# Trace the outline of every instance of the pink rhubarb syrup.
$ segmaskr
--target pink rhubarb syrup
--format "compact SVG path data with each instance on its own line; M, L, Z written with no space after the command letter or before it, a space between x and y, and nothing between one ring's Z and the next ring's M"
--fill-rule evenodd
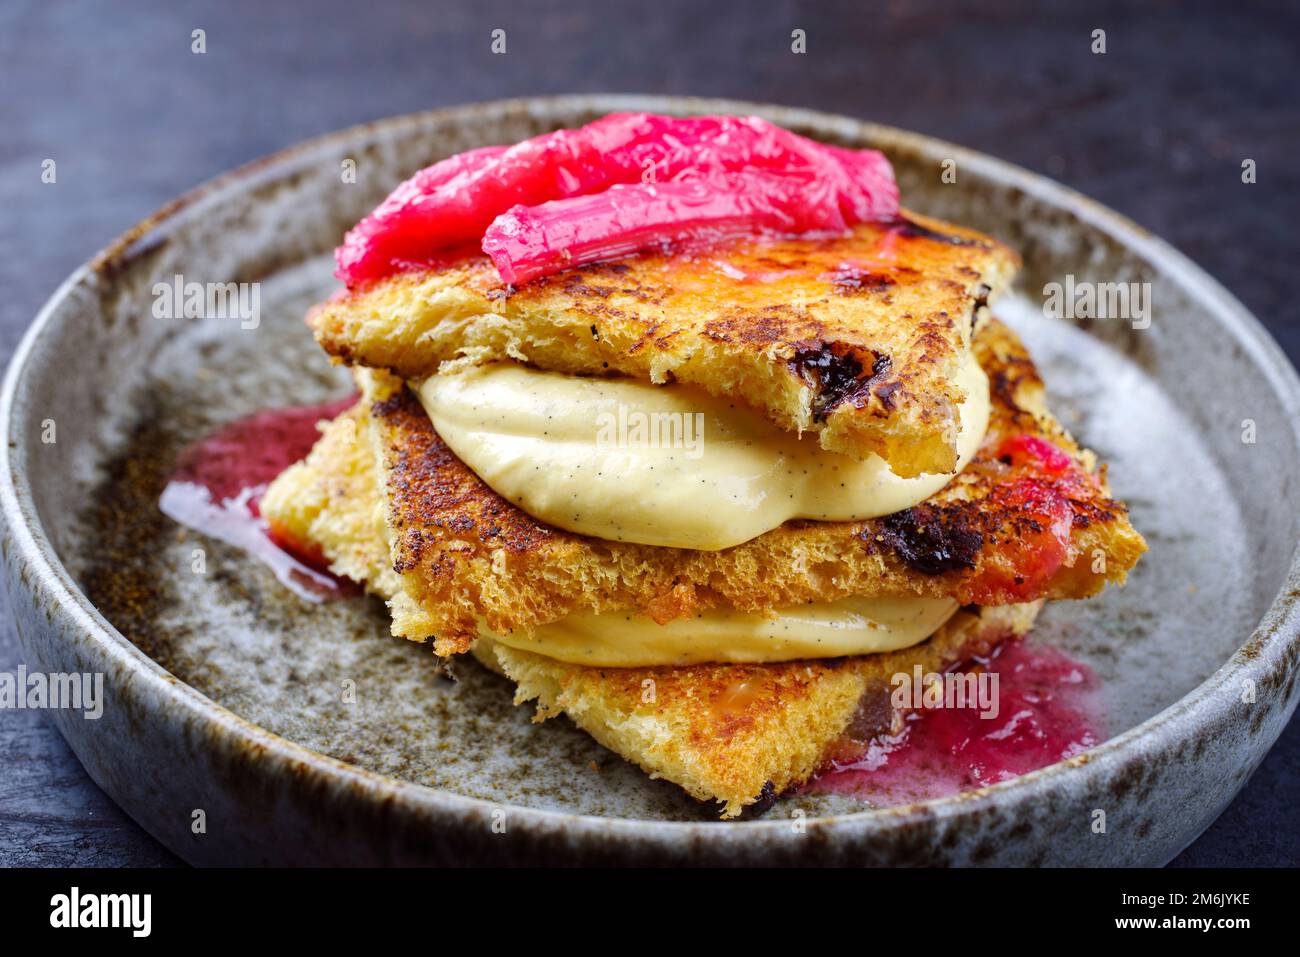
M923 708L910 712L900 733L869 741L855 759L841 760L807 786L809 790L851 795L875 806L889 806L943 797L1005 781L1073 756L1101 742L1105 738L1098 682L1091 669L1054 648L1019 639L1001 644L989 657L970 662L972 668L998 674L997 716L984 718L977 707Z
M229 424L183 450L159 501L160 510L179 524L242 549L269 566L281 582L307 600L317 601L356 590L350 584L327 572L325 559L312 549L273 534L259 510L259 502L269 483L287 467L305 457L319 436L317 422L335 417L355 402L355 396L332 403L261 411Z

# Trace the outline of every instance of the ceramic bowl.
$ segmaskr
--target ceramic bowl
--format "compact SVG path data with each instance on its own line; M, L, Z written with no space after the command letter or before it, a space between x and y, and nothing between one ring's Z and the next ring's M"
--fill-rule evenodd
M656 97L579 96L496 102L403 117L346 130L279 153L193 190L136 227L70 277L42 310L14 356L0 398L4 572L22 644L32 671L103 673L107 707L97 721L67 710L50 713L95 782L166 846L193 863L415 864L465 861L778 864L1164 864L1188 844L1227 806L1280 733L1296 705L1300 515L1300 383L1281 352L1239 302L1185 257L1120 216L1057 184L997 160L926 137L825 114L744 103ZM1089 664L1101 679L1109 739L1087 753L1005 783L926 803L878 809L813 790L783 799L761 817L732 823L601 749L564 719L533 725L505 682L465 662L448 681L425 648L390 638L381 604L367 599L307 605L241 552L207 541L205 574L190 566L197 541L157 512L157 496L177 449L222 423L269 405L315 402L348 391L301 324L304 309L333 290L330 253L344 231L413 170L459 150L521 138L621 110L756 113L819 139L886 150L911 208L986 230L1022 251L1026 268L996 311L1023 335L1041 365L1057 415L1110 464L1112 485L1152 547L1127 584L1092 601L1052 604L1032 639L1057 645ZM188 280L259 282L262 317L254 330L228 320L154 319L152 285L179 274ZM1151 323L1045 318L1043 287L1068 275L1077 281L1149 283ZM355 183L340 175L346 159L356 162ZM347 680L358 692L349 705L338 692ZM955 162L957 182L944 182L945 161Z

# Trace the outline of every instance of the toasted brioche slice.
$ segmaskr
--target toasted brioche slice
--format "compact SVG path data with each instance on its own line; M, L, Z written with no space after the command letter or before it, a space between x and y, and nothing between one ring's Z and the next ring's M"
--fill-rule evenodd
M981 325L973 346L992 384L992 415L988 436L974 461L949 486L923 504L891 516L859 522L791 522L734 548L707 552L610 542L571 534L540 523L490 490L442 444L417 400L393 377L369 372L358 375L370 406L370 432L385 479L393 565L403 581L402 598L393 605L394 633L419 640L436 635L439 653L464 652L476 637L481 619L498 635L557 620L573 612L635 610L662 622L719 604L754 611L852 596L903 596L952 597L964 604L1010 604L1045 598L1080 598L1097 593L1108 582L1121 584L1146 547L1121 504L1111 499L1091 454L1080 450L1044 407L1042 383L1017 337L1005 326L991 319ZM1007 496L1027 479L1063 491L1072 513L1068 554L1057 564L1039 562L1033 543L1046 533L1036 506ZM1010 466L999 457L1005 440L1013 435L1045 440L1072 464L1073 485L1032 465Z
M313 558L325 556L331 573L368 585L375 592L390 596L401 591L401 580L391 565L384 499L378 494L376 463L367 435L367 407L360 402L322 426L322 434L307 458L289 467L271 483L259 503L259 510L270 526L273 538L300 555Z
M860 224L848 237L743 243L699 253L648 254L562 273L518 288L503 287L489 259L477 256L437 270L403 274L360 288L317 309L313 319L318 340L329 354L350 363L390 370L403 379L423 379L451 360L475 363L510 358L560 372L604 374L614 371L662 383L674 380L698 384L711 393L743 399L787 431L816 431L821 446L859 459L877 453L901 476L953 471L956 463L957 407L963 396L953 381L969 344L973 312L1008 283L1020 263L1013 250L980 233L912 215L896 223Z
M920 664L923 671L941 672L973 656L985 654L1001 639L1027 634L1041 603L961 610L925 643L902 651L854 658L758 665L702 665L674 668L590 668L557 661L480 638L472 647L475 658L517 683L516 702L536 701L538 721L563 712L599 742L653 775L676 783L697 799L721 801L724 817L734 817L748 805L801 784L843 748L899 728L903 715L890 703L891 678ZM381 514L383 502L369 446L357 436L364 409L359 406L331 422L306 460L282 474L262 500L262 511L279 534L325 556L334 572L361 582L394 605L413 604L403 591L403 579L392 572Z
M722 816L729 819L765 796L777 796L803 783L841 751L848 753L877 735L900 731L905 712L893 706L891 678L920 666L923 673L940 673L990 651L1000 641L1027 634L1042 604L1036 603L963 609L923 644L895 652L840 659L745 665L701 665L672 668L592 668L564 663L482 639L471 648L476 659L516 683L515 703L537 701L537 721L562 712L603 745L658 778L670 780L699 800L716 800L724 805Z

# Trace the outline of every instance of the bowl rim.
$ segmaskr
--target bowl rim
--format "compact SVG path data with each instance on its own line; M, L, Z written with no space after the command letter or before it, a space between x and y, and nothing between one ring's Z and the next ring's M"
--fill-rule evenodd
M26 566L22 587L55 608L112 664L135 675L132 692L178 708L183 716L223 733L223 746L257 747L264 773L313 771L331 785L351 786L377 801L395 801L413 811L453 820L505 807L514 826L573 836L645 841L663 846L702 841L717 846L755 839L796 838L788 820L772 818L728 823L609 817L527 807L461 795L367 770L313 750L249 722L170 673L125 638L87 599L57 556L36 512L28 474L16 468L12 436L30 358L72 291L127 257L138 243L179 214L236 187L291 173L296 162L405 127L452 121L467 125L520 110L554 117L568 113L621 111L758 113L774 121L870 141L925 157L954 158L964 167L1061 209L1177 276L1260 368L1286 412L1292 440L1300 450L1300 378L1278 345L1242 303L1188 257L1132 221L1069 187L1000 159L926 135L837 114L733 99L606 93L510 98L458 105L362 123L297 143L217 176L182 194L120 235L65 279L42 308L15 348L0 389L0 509L15 547L6 560ZM808 828L871 835L1031 800L1046 790L1068 787L1082 775L1104 775L1118 768L1137 746L1174 746L1190 729L1229 719L1236 685L1247 678L1259 683L1295 659L1300 640L1300 546L1297 542L1280 589L1250 635L1229 659L1190 692L1139 724L1076 756L1003 783L929 801L807 819Z

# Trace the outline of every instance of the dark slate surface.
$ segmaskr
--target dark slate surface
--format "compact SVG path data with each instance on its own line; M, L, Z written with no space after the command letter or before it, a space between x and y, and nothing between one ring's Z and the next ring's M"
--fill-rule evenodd
M0 210L0 351L6 359L37 309L65 275L111 238L170 198L221 171L308 137L370 119L442 105L514 95L610 91L730 96L838 111L937 135L1044 172L1112 206L1174 243L1227 285L1266 323L1294 359L1300 354L1300 320L1285 292L1300 204L1300 114L1297 110L1299 9L1290 3L988 4L655 2L651 4L507 2L440 3L250 2L92 4L7 1L0 10ZM0 864L170 865L177 860L129 820L90 782L51 725L38 714L0 711ZM1300 725L1295 721L1236 802L1176 864L1295 865L1300 855ZM14 671L20 658L7 616L0 608L0 670ZM1240 162L1255 158L1260 182L1247 189L1239 183ZM40 163L49 156L58 162L58 185L41 185ZM808 53L797 57L788 49L792 28L806 30ZM508 54L490 54L489 33L507 30ZM1107 29L1107 55L1089 52L1090 33ZM194 28L207 30L207 54L189 52Z

